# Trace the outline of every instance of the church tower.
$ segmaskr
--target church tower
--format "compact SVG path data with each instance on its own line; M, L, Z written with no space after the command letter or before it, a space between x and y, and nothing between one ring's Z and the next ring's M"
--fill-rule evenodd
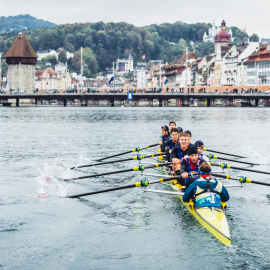
M35 66L37 62L37 56L34 50L26 37L24 33L20 32L8 51L5 56L8 67L8 89L16 90L20 88L22 90L28 93L32 93L35 88Z
M223 20L221 26L221 30L215 37L215 54L217 54L218 47L221 45L222 46L228 46L228 42L231 40L231 36L227 31L226 27L226 23L225 20Z

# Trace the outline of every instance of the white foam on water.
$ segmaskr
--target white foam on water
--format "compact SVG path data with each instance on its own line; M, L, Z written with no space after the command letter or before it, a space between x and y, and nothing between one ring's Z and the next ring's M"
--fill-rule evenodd
M249 148L248 155L249 156L250 156L254 158L254 160L259 160L255 163L258 163L262 165L270 164L269 163L269 152L268 154L267 149L260 149L260 151L257 151L253 146L249 145L248 150ZM246 152L246 148L245 146L245 150Z
M38 194L43 194L60 197L65 197L68 195L74 184L74 183L67 182L60 179L67 179L72 178L73 171L68 168L62 164L60 166L55 163L56 164L50 165L46 163L41 167L38 168L40 172L40 176L38 178L37 176L38 185L37 183L38 190Z

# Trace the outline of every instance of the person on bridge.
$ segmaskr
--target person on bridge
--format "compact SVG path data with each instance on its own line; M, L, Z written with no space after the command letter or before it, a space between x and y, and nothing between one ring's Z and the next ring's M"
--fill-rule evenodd
M222 205L222 202L227 202L229 199L229 194L226 188L222 184L222 183L218 181L214 178L211 178L211 169L208 163L204 163L199 166L198 172L200 173L200 178L195 180L191 183L186 185L186 190L183 197L183 202L188 202L194 199L195 205L203 207L212 207L216 206L217 207Z
M161 127L161 135L159 139L159 144L161 147L161 151L164 152L165 150L165 146L166 140L167 142L170 138L170 136L169 127L165 125Z

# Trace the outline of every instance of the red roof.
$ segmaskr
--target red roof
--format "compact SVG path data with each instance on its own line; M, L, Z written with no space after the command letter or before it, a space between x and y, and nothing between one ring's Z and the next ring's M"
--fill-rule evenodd
M219 34L215 36L215 42L229 42L231 38L231 35L227 32L226 27L226 23L223 19L221 26L221 31L218 33Z

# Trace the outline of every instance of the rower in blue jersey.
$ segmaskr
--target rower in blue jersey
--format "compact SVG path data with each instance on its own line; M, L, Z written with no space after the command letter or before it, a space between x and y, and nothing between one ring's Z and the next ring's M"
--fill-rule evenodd
M216 207L221 206L221 202L225 202L229 200L229 194L226 188L218 181L214 178L211 178L211 169L209 164L203 162L199 167L200 178L192 181L192 183L188 182L183 198L183 202L189 202L191 199L194 200L195 205L203 207Z
M192 133L188 130L187 130L184 132L188 134L188 141L189 145L194 145L192 144L191 143Z
M161 151L164 152L165 150L165 146L166 140L167 142L170 138L170 134L168 126L165 125L161 127L161 135L159 139L159 145L161 145Z
M209 164L209 158L203 154L204 144L203 142L199 140L200 141L196 141L194 145L197 147L199 157L201 157L203 159Z
M170 157L171 161L174 162L174 165L172 165L174 172L178 175L180 175L180 165L183 158L187 155L188 141L188 134L184 132L183 132L179 134L179 143L177 143L173 149L172 149Z
M184 177L185 181L185 185L189 180L190 179L188 173L194 173L198 172L199 168L199 167L202 163L206 163L202 158L198 156L198 151L196 146L194 145L189 145L187 151L187 153L188 157L184 157L181 163L180 173L183 179ZM198 178L198 176L193 176L193 178ZM184 184L184 181L181 182Z
M179 136L178 129L174 128L172 128L170 134L171 134L171 138L167 141L166 141L165 145L166 159L167 161L171 161L170 156L170 155L172 151L172 150L179 141Z

